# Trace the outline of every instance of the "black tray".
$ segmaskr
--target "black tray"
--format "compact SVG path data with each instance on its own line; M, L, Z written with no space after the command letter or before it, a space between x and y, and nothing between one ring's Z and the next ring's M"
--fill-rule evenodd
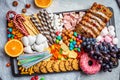
M18 71L17 58L13 58L11 57L10 59L11 63L11 67L13 76L17 77L24 76L31 76L28 74L20 74L19 69ZM108 21L107 25L111 25L115 26L114 13L112 8L110 6L109 8L113 13L113 15L109 22ZM79 10L69 11L57 12L53 14L56 14L69 12L78 12L83 11L84 12L88 9L83 9L85 10ZM31 75L41 75L39 74L35 74L37 73L33 74ZM42 72L42 74L43 74L43 73Z

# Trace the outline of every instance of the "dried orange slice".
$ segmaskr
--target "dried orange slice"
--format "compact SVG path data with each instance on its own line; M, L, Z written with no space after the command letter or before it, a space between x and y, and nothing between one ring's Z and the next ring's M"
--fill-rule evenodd
M8 54L6 55L9 55L11 57L16 57L20 55L21 53L22 55L23 49L23 45L20 41L16 39L13 39L11 40L6 43L4 48L6 53Z
M52 0L34 0L35 3L37 7L44 8L46 8L50 6L52 2Z

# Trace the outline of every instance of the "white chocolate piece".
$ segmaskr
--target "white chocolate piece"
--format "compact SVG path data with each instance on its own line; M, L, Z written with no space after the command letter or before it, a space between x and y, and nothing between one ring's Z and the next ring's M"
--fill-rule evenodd
M28 37L25 36L21 38L21 40L24 46L29 46L29 42Z
M118 38L114 38L113 40L113 44L118 44Z
M109 33L107 27L105 27L101 32L100 36L101 34L101 36L105 36Z
M31 46L26 46L28 47L24 47L24 52L27 53L33 53L32 48L31 50Z

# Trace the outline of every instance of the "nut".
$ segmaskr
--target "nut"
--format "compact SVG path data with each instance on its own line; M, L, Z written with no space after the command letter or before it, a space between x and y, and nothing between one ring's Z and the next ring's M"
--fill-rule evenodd
M13 1L12 5L15 7L18 6L18 2L17 1Z
M22 13L26 13L27 11L26 7L25 9L24 7L22 10Z
M31 4L27 4L26 3L25 8L30 8L31 6Z
M6 67L10 67L11 65L9 61L6 65Z

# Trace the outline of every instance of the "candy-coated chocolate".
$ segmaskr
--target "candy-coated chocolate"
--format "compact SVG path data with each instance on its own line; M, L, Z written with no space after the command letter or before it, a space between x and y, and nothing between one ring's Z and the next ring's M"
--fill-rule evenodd
M76 41L73 41L72 44L75 45L76 43Z
M74 47L74 46L71 42L69 45L70 47Z
M76 48L79 46L76 44L75 47Z
M69 47L70 51L71 50L75 49L73 47Z
M57 36L56 39L60 41L62 38L61 36Z
M70 42L73 42L73 39L70 39Z
M78 34L78 38L81 39L81 35Z
M59 43L59 40L56 40L56 43Z
M77 48L74 48L75 51L77 51Z
M13 35L10 34L8 34L7 37L9 38Z
M78 52L80 52L82 50L79 48L77 48Z
M12 28L8 28L8 31L11 32L12 32L13 29Z
M60 33L58 30L56 33L57 37Z
M74 32L73 34L76 38L77 36L77 32Z

